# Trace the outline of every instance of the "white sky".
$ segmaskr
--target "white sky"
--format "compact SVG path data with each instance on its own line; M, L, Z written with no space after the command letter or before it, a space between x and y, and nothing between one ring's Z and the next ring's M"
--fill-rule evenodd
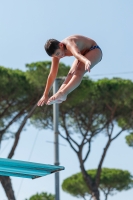
M89 76L95 80L106 76L107 77L111 78L115 76L133 80L132 54L133 42L133 25L132 21L133 17L133 0L114 1L116 0L108 1L104 0L100 1L96 0L91 1L83 0L82 1L70 0L64 1L58 0L54 1L50 0L41 0L37 1L33 0L25 0L21 1L13 0L0 0L0 65L9 68L25 70L25 64L40 61L50 60L43 47L46 40L50 38L61 40L66 37L73 34L81 34L89 37L95 40L103 50L103 60L96 66L92 70ZM129 170L133 174L132 162L133 150L126 145L124 139L125 133L112 144L104 163L104 167L117 168ZM33 181L25 178L19 191L19 189L21 182L21 178L12 178L14 189L18 200L23 200L38 192L44 191L54 193L54 175L50 175ZM52 131L47 130L39 132L34 149L30 161L54 164L54 149L52 144L45 142L48 141L52 141L54 137ZM60 145L60 164L66 167L66 169L60 173L60 182L67 177L79 171L79 164L77 158L66 142L61 140L61 143L68 145L65 147ZM21 139L13 159L28 160L37 132L35 128L31 127L27 127L26 131L22 133ZM88 169L91 168L96 168L99 159L102 152L105 137L99 136L93 146L93 151L86 165ZM109 198L109 200L119 200L132 199L133 194L133 190L129 190L128 192L122 192ZM61 200L74 200L75 198L61 191ZM65 58L61 61L70 66L74 58ZM0 154L1 157L5 157L11 146L12 140L5 151ZM7 199L1 185L0 190L1 195L0 200L5 200ZM5 146L9 142L4 142L1 149ZM94 76L100 74L103 76Z

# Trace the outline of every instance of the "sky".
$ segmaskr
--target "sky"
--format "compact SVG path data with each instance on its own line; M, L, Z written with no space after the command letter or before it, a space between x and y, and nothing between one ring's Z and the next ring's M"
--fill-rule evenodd
M54 1L50 0L25 0L21 1L15 0L0 0L0 66L2 66L14 69L26 70L25 64L34 62L50 60L50 58L44 50L44 45L47 39L54 38L60 41L69 35L78 34L89 37L96 41L103 51L103 60L97 65L96 65L88 75L94 80L100 79L106 77L110 78L117 77L133 80L132 54L133 40L133 25L132 21L133 17L133 0L127 0L118 1L114 0L110 1L102 0L103 1L95 0L91 1L83 0L82 1L70 0L65 1L59 0ZM49 130L45 130L39 131L31 126L27 126L25 131L21 135L20 141L15 154L14 159L43 163L54 164L54 148L53 144L48 142L54 139L53 131ZM114 141L109 150L103 165L104 167L117 168L128 170L133 174L132 162L133 150L126 145L124 137L128 133L123 133L118 139ZM45 192L54 193L54 174L52 175L33 180L17 178L12 178L13 187L17 200L23 200L38 192ZM80 171L78 160L76 156L69 146L64 140L60 138L60 143L66 146L60 145L60 165L65 166L65 170L60 173L60 183L69 176ZM96 168L105 143L106 138L100 135L94 143L93 146L93 150L89 159L86 164L89 169ZM133 189L131 190L122 192L108 198L111 200L126 199L131 200L133 195ZM0 157L6 158L13 141L11 140L3 142L0 152ZM76 198L60 190L60 200L76 200ZM62 59L62 62L67 65L71 65L74 59L73 57L67 57ZM0 187L0 200L8 200L1 186ZM104 199L102 195L100 199ZM115 131L117 132L117 127Z

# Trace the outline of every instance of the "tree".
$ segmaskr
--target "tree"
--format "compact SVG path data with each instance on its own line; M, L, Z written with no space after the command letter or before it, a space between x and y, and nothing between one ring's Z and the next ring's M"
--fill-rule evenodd
M103 79L105 80L100 80L94 83L88 84L88 93L82 90L81 95L85 94L84 95L82 101L74 106L67 110L67 116L65 111L62 116L63 120L62 126L65 131L65 136L61 134L64 139L67 140L71 147L77 155L80 163L80 167L85 181L89 188L91 192L93 199L99 199L99 192L98 190L102 165L106 155L108 149L112 141L114 141L120 134L126 130L132 129L133 123L132 112L133 94L130 95L130 89L133 89L133 85L131 81L124 80L120 79L111 79L113 80ZM105 133L107 138L107 142L103 150L103 153L99 161L95 178L95 181L92 180L90 176L86 173L85 166L85 162L90 154L91 148L92 138L94 142L94 137L101 132ZM74 132L80 134L81 140L80 142L76 141L73 136L71 126L73 126L76 131ZM119 132L115 136L113 132L114 126L117 124L120 128ZM85 145L88 145L88 150L84 157L82 152L83 152ZM67 120L69 115L72 121ZM85 95L88 94L88 98L86 100ZM77 94L75 95L73 92L73 95L77 96Z
M14 70L2 67L0 67L0 78L1 82L0 87L0 143L4 140L6 140L13 137L14 141L12 147L7 157L12 158L15 152L16 147L17 147L20 135L28 119L32 114L36 106L33 106L36 104L38 95L40 96L37 91L35 87L30 84L26 77L26 73L19 70ZM0 176L0 180L3 187L8 198L9 199L15 200L15 197L10 177L2 176ZM12 132L12 126L15 125L18 127L16 131Z
M125 131L133 129L133 110L132 106L133 102L133 95L131 91L133 91L133 85L132 81L116 78L110 79L103 79L95 82L87 78L86 78L78 88L69 95L67 101L60 105L60 127L64 130L63 134L60 130L60 136L66 140L70 145L70 146L77 156L80 164L80 168L85 182L88 188L91 192L92 198L95 200L99 200L100 197L99 192L100 177L101 173L102 165L110 145L119 135ZM94 182L90 177L85 168L85 163L88 157L91 152L91 145L97 135L102 133L105 134L107 139L106 143L103 149L103 152L97 167L97 171ZM47 117L45 114L41 115L38 113L34 113L32 120L33 123L39 127L46 128L52 126L52 109L49 105L49 114ZM116 125L119 126L119 132L115 134L113 131ZM88 150L83 154L84 149L87 145ZM76 140L76 136L80 136L80 141Z
M25 200L55 200L55 196L51 194L49 194L45 192L46 193L43 192L39 194L38 193L32 196L28 199Z
M113 195L114 193L114 192L131 189L133 186L133 176L127 171L118 169L114 169L102 168L99 187L102 192L103 192L105 196L105 200L107 200L108 196L109 195ZM84 200L88 196L92 197L91 196L90 192L83 179L82 174L81 172L71 176L64 180L62 186L63 190L76 197L82 197ZM88 170L87 172L90 176L92 180L94 180L96 175L96 169L92 170Z

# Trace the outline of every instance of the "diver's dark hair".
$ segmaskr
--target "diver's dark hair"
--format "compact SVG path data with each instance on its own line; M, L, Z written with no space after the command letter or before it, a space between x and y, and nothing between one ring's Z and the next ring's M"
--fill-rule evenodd
M55 39L51 39L47 40L48 41L44 44L46 45L44 46L46 51L49 56L51 56L55 53L56 49L59 49L59 44L60 42Z

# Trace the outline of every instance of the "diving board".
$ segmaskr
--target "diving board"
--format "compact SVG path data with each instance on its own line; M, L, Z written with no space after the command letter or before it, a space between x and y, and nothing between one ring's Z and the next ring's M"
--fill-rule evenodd
M29 178L33 179L48 175L52 173L54 173L66 169L62 166L58 166L54 165L44 164L29 162L22 161L9 159L1 158L0 159L0 176L13 176L18 177Z

